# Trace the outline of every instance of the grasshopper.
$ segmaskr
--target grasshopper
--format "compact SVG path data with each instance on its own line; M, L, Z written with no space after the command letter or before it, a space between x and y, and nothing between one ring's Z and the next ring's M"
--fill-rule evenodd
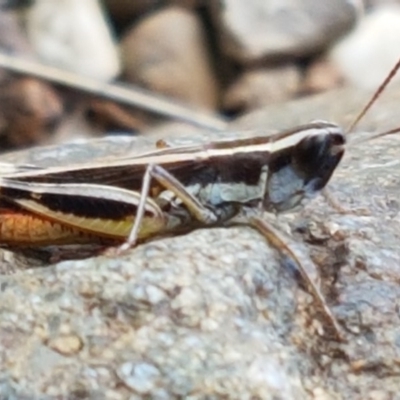
M158 234L196 225L215 225L230 219L244 207L253 208L260 205L265 211L280 212L293 208L305 198L312 196L325 186L343 155L345 138L343 133L336 125L324 122L314 122L273 136L221 141L199 146L184 146L160 149L126 159L116 160L107 164L83 164L69 167L51 168L4 174L0 179L0 196L6 207L14 212L21 212L64 226L64 230L46 228L43 232L28 229L25 233L6 229L7 222L3 219L1 239L2 243L17 244L33 244L73 243L84 240L93 241L93 236L125 241L132 246L135 242Z
M121 250L154 236L202 227L220 225L239 215L246 215L255 209L276 213L291 210L318 193L325 187L344 154L347 134L338 126L330 122L316 121L268 137L264 136L242 139L216 141L203 145L190 145L160 148L124 159L114 160L107 163L93 163L38 169L20 166L5 172L0 178L0 243L12 246L24 245L33 246L103 242L123 243ZM326 304L318 288L306 272L294 251L288 247L275 229L258 217L246 218L247 223L257 229L276 247L299 266L300 271L333 327L338 338L341 338L340 327ZM400 61L351 127L362 117L399 67ZM395 130L378 135L392 134Z

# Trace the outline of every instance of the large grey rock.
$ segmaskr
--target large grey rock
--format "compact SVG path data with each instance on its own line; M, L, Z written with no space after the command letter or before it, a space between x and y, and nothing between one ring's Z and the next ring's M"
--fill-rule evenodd
M42 398L136 399L140 398L247 399L395 399L399 392L400 261L399 238L400 140L394 136L349 148L330 185L333 194L344 206L370 210L368 215L339 214L320 198L315 199L297 214L280 217L283 229L290 223L292 239L312 256L318 269L324 294L346 335L347 343L338 343L329 339L329 327L315 309L315 303L296 276L259 234L248 228L224 228L200 230L184 236L159 240L141 246L118 258L97 257L81 261L68 261L49 267L22 271L0 278L0 394L6 398ZM367 100L358 92L344 90L327 95L288 104L278 113L276 107L269 107L234 124L233 128L247 126L269 129L306 121L316 113L321 118L338 114L342 123ZM377 129L382 120L394 127L399 121L396 91L392 91L374 109L360 127ZM64 158L86 155L83 145L78 153L70 146L64 153ZM62 150L48 148L44 152L49 163L52 155L61 159ZM123 154L117 146L118 139L113 139L110 152ZM104 139L98 152L99 157L108 145ZM41 150L36 148L35 157L39 161ZM123 139L124 146L128 148L128 139ZM132 141L132 151L139 142Z
M273 253L257 234L248 229L216 229L209 231L199 231L182 238L169 239L141 247L127 256L119 259L96 258L79 262L66 262L50 268L32 271L3 278L2 283L0 330L3 344L0 350L3 361L0 372L11 377L15 386L23 393L72 396L84 392L88 398L111 398L118 395L125 399L131 393L159 398L193 397L201 399L208 394L240 399L252 396L271 399L282 393L289 399L307 398L304 387L315 382L323 388L322 377L303 380L300 371L313 371L315 362L302 353L293 342L308 347L315 341L304 325L308 319L305 307L309 302L288 272L283 270L274 258ZM302 312L297 309L299 298L303 300Z

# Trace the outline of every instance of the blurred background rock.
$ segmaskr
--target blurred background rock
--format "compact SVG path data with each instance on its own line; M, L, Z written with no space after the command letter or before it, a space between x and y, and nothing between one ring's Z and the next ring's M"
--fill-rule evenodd
M342 85L355 85L363 89L373 89L379 84L398 58L400 46L400 1L334 0L327 2L308 0L290 0L283 2L268 0L223 0L219 1L191 0L84 0L41 0L29 1L5 0L0 3L0 50L95 79L135 86L202 112L212 113L230 119L265 106L334 89ZM166 118L138 107L128 107L68 88L27 77L22 77L0 70L0 142L2 149L68 141L78 138L114 134L141 134L166 122Z

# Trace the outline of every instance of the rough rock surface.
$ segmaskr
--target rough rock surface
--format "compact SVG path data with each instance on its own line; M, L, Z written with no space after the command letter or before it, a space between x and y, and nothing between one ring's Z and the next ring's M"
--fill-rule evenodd
M159 240L141 246L118 258L97 257L81 261L69 261L48 267L21 271L0 277L0 393L4 398L33 399L136 399L143 398L166 399L188 398L195 399L396 399L400 390L400 285L400 253L398 246L400 231L400 139L394 136L349 148L330 185L333 194L346 207L369 210L369 215L339 214L319 197L297 214L281 217L283 226L290 222L293 239L305 245L319 269L323 292L346 335L347 343L338 343L329 339L329 328L315 309L313 300L298 279L260 235L248 228L224 228L200 230L184 236ZM318 110L321 118L341 112L340 122L347 121L367 98L349 90L289 104L278 114L276 107L265 108L262 113L254 113L232 126L280 127L308 121ZM397 92L393 91L377 105L361 127L374 129L384 120L393 127L399 122L396 99ZM84 150L77 154L70 148L63 153L65 157L84 156ZM63 152L47 149L47 156L57 157ZM110 152L119 152L114 138Z

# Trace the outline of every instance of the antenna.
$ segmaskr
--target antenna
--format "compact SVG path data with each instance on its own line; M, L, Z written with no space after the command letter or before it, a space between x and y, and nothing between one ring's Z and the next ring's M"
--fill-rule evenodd
M346 131L346 133L350 133L367 112L379 97L390 82L396 74L400 66L400 59L399 59L387 76L375 92L369 101L351 124ZM396 133L395 132L389 131L386 134ZM378 135L383 136L383 133Z
M374 134L365 138L354 141L351 144L351 146L357 145L361 143L376 139L382 137L398 133L400 132L400 127L398 127L387 131Z

